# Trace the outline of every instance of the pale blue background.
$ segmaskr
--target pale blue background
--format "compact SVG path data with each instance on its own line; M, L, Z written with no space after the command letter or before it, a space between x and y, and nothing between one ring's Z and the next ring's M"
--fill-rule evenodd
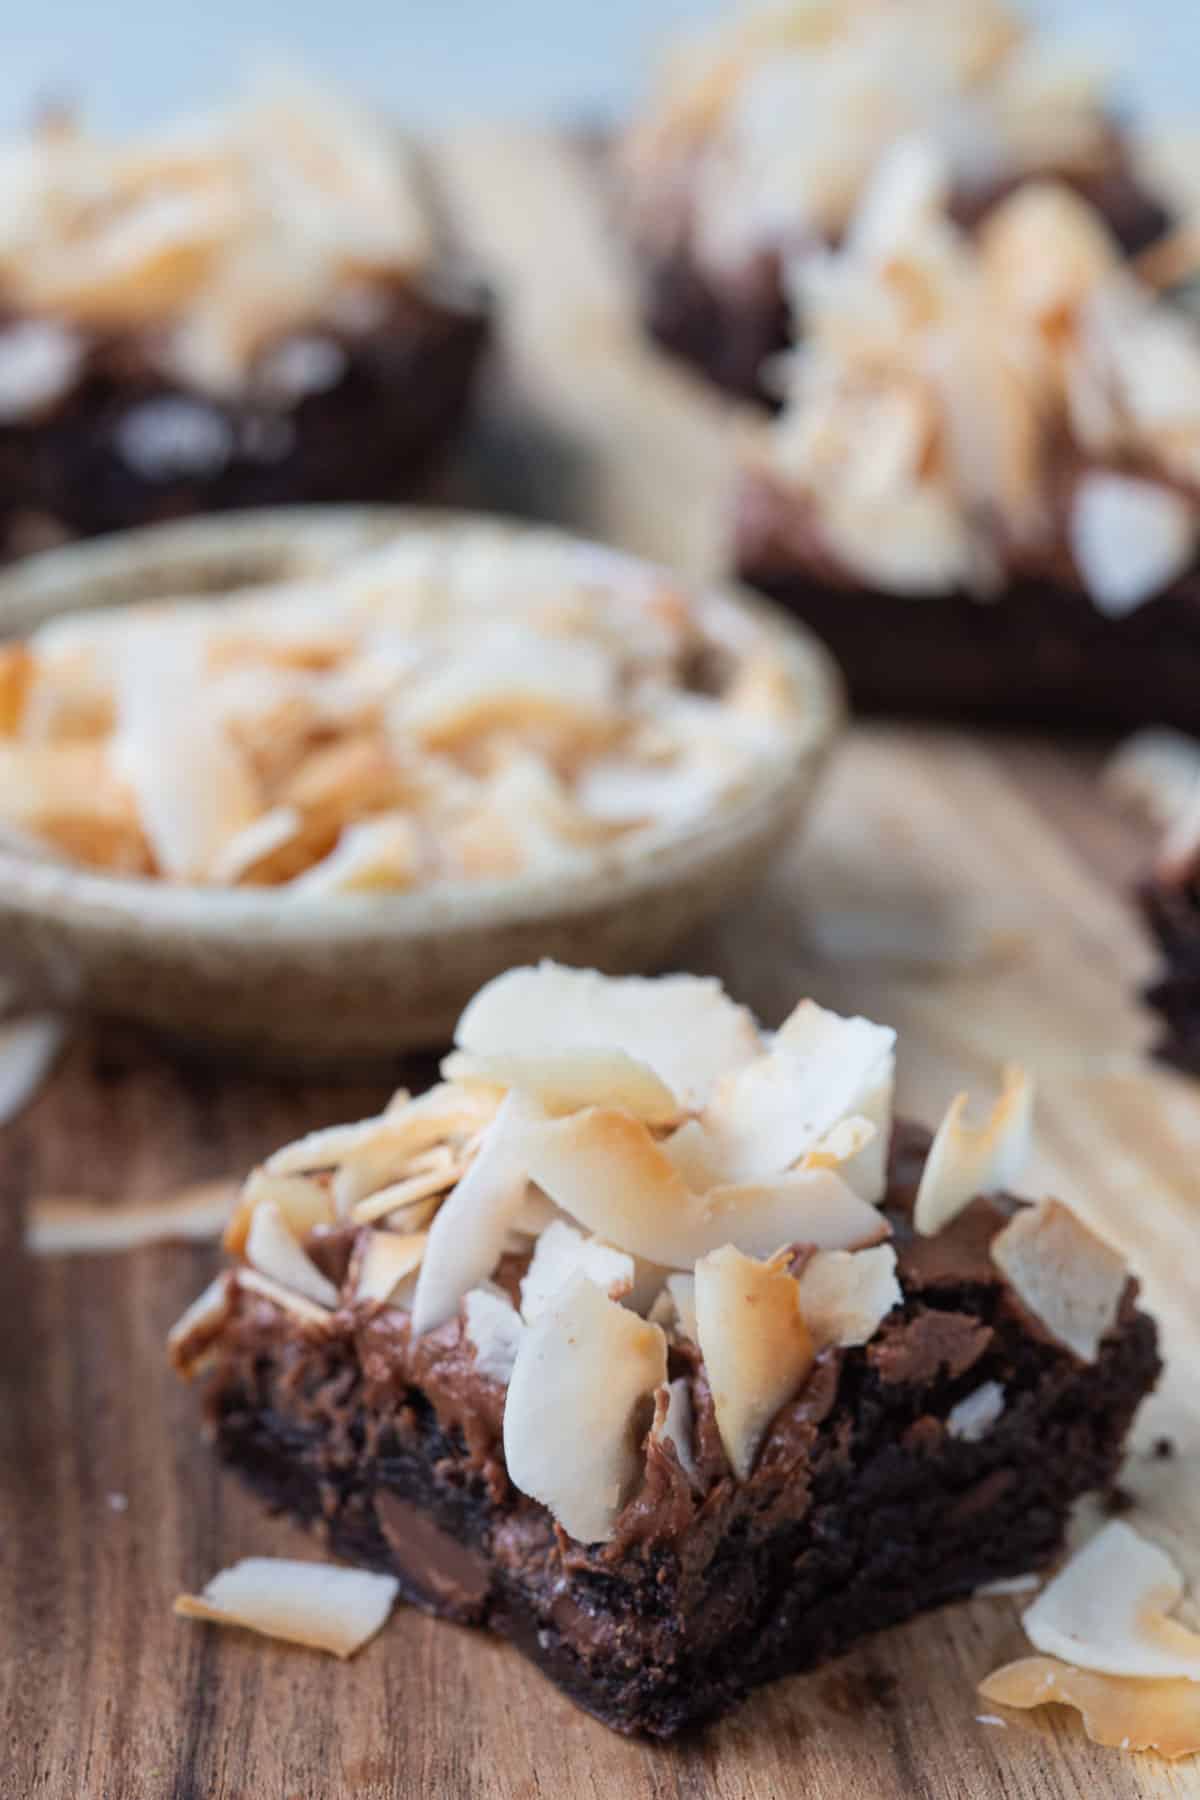
M679 21L723 9L707 0L182 0L0 0L0 128L18 122L32 97L52 93L86 95L91 114L106 124L147 120L227 91L235 66L252 49L285 48L423 124L465 116L614 115L638 91L652 47ZM1082 26L1112 53L1130 97L1173 119L1200 112L1200 0L1043 0L1031 10L1049 20Z

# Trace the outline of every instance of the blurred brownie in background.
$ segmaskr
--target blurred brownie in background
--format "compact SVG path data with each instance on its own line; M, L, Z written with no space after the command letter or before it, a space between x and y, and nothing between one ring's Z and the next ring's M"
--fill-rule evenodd
M1106 781L1114 794L1147 817L1161 832L1159 846L1138 891L1142 914L1162 957L1160 972L1145 991L1145 1000L1160 1016L1166 1028L1154 1048L1157 1054L1185 1070L1200 1075L1200 741L1156 730L1139 733L1114 756Z
M1200 326L1136 275L1100 213L1061 184L1026 184L971 235L953 219L951 173L936 147L912 138L888 153L836 250L804 258L792 272L805 341L786 366L786 401L778 417L747 437L735 527L740 575L804 618L840 658L855 702L868 709L1073 726L1148 722L1200 726Z
M642 281L644 315L653 334L725 387L745 396L764 395L763 363L790 341L784 270L796 255L840 240L872 171L889 148L913 130L930 135L948 160L952 214L971 229L1012 190L1030 178L1059 178L1099 209L1125 251L1140 249L1168 224L1163 202L1145 181L1114 115L1106 77L1075 51L1039 39L1008 0L767 0L677 48L657 93L620 148L617 179Z
M70 538L213 509L317 501L396 499L413 491L461 421L487 331L484 298L445 261L409 150L384 123L307 81L281 76L262 80L225 112L117 144L89 136L71 120L56 116L0 153L0 554L16 554Z

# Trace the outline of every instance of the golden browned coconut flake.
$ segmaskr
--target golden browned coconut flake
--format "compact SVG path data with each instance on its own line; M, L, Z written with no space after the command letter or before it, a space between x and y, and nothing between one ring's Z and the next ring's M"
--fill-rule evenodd
M233 1307L275 1305L305 1334L341 1329L347 1308L399 1316L416 1339L456 1321L482 1375L506 1388L503 1442L514 1485L545 1503L564 1530L585 1542L608 1539L644 1468L648 1436L697 1480L688 1379L667 1380L668 1346L687 1340L704 1359L720 1439L734 1479L750 1474L774 1414L799 1391L818 1355L869 1343L902 1299L877 1147L891 1136L895 1033L864 1019L842 1019L806 1000L770 1035L708 979L613 977L548 964L509 971L484 988L463 1014L440 1083L416 1099L404 1090L374 1119L320 1129L281 1149L249 1177L226 1239L239 1263L180 1320L170 1350L184 1374L202 1368ZM1088 1243L1052 1209L1026 1208L998 1239L997 1261L1023 1300L1074 1347L1106 1323L1089 1304L1080 1312L1068 1249ZM1003 1409L1004 1395L993 1382L958 1403L949 1429L967 1442L983 1437ZM339 1289L317 1264L321 1232L354 1230L348 1274ZM1026 1273L1028 1243L1046 1269L1036 1294Z
M384 1626L399 1590L396 1578L357 1569L263 1557L246 1558L211 1579L200 1595L180 1595L173 1606L177 1616L240 1627L260 1634L349 1658Z
M928 137L899 143L880 163L839 249L798 256L790 277L804 344L786 366L786 405L774 425L747 448L750 462L809 516L826 553L859 579L897 594L970 593L984 600L1001 591L1010 573L1043 566L1072 572L1100 614L1121 619L1169 587L1194 564L1200 537L1200 326L1131 271L1101 215L1066 186L1033 182L997 207L974 237L952 223L948 158ZM1054 476L1067 454L1079 472L1060 496Z
M237 1201L237 1184L226 1180L193 1184L162 1201L108 1204L83 1198L44 1196L32 1200L26 1226L26 1247L32 1254L66 1254L118 1252L158 1242L216 1240L224 1232Z
M805 704L764 630L676 593L666 575L551 538L523 541L482 523L455 536L415 529L392 544L345 561L318 582L253 588L218 605L204 600L144 604L53 620L0 663L0 840L113 873L216 887L272 887L284 905L526 877L585 873L626 845L687 829L735 800L747 783L783 766L805 728ZM486 1055L486 1044L469 1036L463 1048Z
M168 375L216 392L240 388L268 347L272 353L255 377L284 405L339 373L336 331L369 311L382 281L406 278L434 259L433 231L407 147L386 123L301 75L278 72L260 79L228 109L122 143L91 135L74 122L40 130L0 150L0 191L5 199L0 237L0 291L7 310L25 316L0 332L0 414L7 419L36 413L71 388L92 334L128 329L146 332L146 351ZM127 450L152 469L172 431L212 429L212 416L185 402L149 402L127 419ZM208 446L218 461L229 448L216 441Z
M1112 1521L1071 1558L1024 1615L1025 1630L1040 1655L1019 1660L996 1671L981 1684L979 1692L986 1700L1019 1708L1065 1703L1080 1710L1086 1732L1097 1743L1129 1750L1155 1750L1169 1758L1200 1752L1200 1636L1171 1615L1185 1594L1182 1576L1166 1553L1123 1521Z
M1001 0L963 7L950 0L914 0L901 8L842 0L760 0L682 44L669 62L661 88L624 146L623 162L633 204L649 235L683 190L688 200L695 251L717 268L741 265L764 247L842 235L881 155L914 131L934 131L956 179L973 188L1046 167L1082 171L1102 166L1111 148L1106 74L1087 53L1035 38L1023 13Z

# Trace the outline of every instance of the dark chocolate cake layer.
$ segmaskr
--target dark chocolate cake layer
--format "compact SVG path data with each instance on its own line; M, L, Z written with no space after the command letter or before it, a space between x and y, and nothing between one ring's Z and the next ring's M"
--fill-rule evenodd
M62 397L35 417L0 423L0 557L20 554L75 537L89 536L203 512L300 503L396 500L417 494L464 418L474 375L489 332L486 297L450 284L396 282L388 286L381 312L365 329L348 330L323 321L264 352L243 393L228 397L183 386L157 368L146 340L132 333L93 337L78 377ZM271 370L295 380L295 391L280 393Z
M1161 950L1165 972L1145 991L1146 1002L1160 1014L1166 1029L1156 1049L1161 1057L1190 1073L1200 1074L1200 871L1193 870L1172 880L1161 874L1144 883L1138 892L1143 914Z
M457 1318L412 1343L403 1314L341 1312L316 1335L253 1292L239 1291L212 1347L206 1407L220 1453L276 1506L315 1526L340 1555L397 1573L407 1598L433 1612L507 1635L574 1700L620 1731L666 1737L720 1715L758 1684L832 1656L872 1631L1045 1562L1058 1550L1071 1501L1114 1479L1128 1422L1159 1371L1153 1323L1135 1309L1133 1282L1094 1363L1081 1363L1024 1310L989 1258L989 1244L1015 1208L979 1199L934 1239L914 1236L909 1215L928 1136L902 1127L894 1149L887 1202L905 1300L863 1349L825 1351L799 1394L776 1415L748 1481L735 1481L722 1454L706 1377L689 1343L671 1348L671 1374L691 1377L699 1498L672 1451L650 1439L645 1474L607 1543L584 1546L565 1536L545 1508L511 1488L499 1450L504 1388L479 1373ZM348 1257L352 1233L317 1246L330 1274ZM960 1403L984 1389L993 1402L983 1419Z
M1194 730L1200 725L1200 569L1120 618L1103 614L1053 553L1045 574L1016 574L995 598L981 599L964 593L911 595L856 585L824 556L802 513L767 482L751 478L742 485L737 523L738 577L804 621L824 640L842 668L853 706L861 711L1079 729L1159 724Z
M1087 730L1156 723L1194 731L1200 724L1200 574L1195 574L1124 619L1106 618L1079 591L1048 582L1019 581L992 602L961 595L906 596L821 582L805 575L750 565L742 564L739 576L807 623L824 641L840 665L854 707L859 711Z

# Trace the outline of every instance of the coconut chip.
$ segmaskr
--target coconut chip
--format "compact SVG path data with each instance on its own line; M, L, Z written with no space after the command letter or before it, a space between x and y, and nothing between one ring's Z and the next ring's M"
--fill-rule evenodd
M1003 1070L1001 1094L984 1126L976 1128L962 1122L970 1096L961 1092L952 1102L934 1138L923 1169L914 1206L914 1223L919 1234L934 1235L952 1222L974 1197L1009 1188L1019 1177L1031 1150L1033 1099L1032 1077L1014 1064Z
M1084 1361L1095 1361L1104 1337L1115 1323L1129 1277L1125 1262L1118 1252L1091 1231L1062 1203L1049 1199L1033 1207L1023 1207L991 1242L991 1258L1023 1303L1048 1331Z
M0 1023L0 1127L12 1121L32 1100L51 1069L63 1045L66 1034L66 1023L56 1014L36 1014Z
M453 1188L465 1173L468 1163L448 1160L441 1164L385 1186L371 1193L367 1199L356 1202L349 1210L357 1223L372 1223L393 1213L404 1214L410 1221L419 1212L426 1217L432 1217L441 1196Z
M504 1090L515 1087L530 1096L548 1116L557 1117L594 1106L616 1108L652 1126L663 1127L678 1123L681 1107L672 1092L647 1064L620 1050L574 1049L543 1053L519 1052L476 1055L462 1051L451 1052L440 1068L445 1080L468 1086L479 1085Z
M264 1168L253 1170L243 1190L239 1214L244 1214L246 1232L254 1210L259 1204L273 1202L279 1209L290 1231L299 1239L316 1226L335 1224L336 1212L329 1180L319 1175L276 1175ZM244 1249L244 1235L237 1241L239 1220L233 1220L226 1234L226 1247L242 1253Z
M702 1195L692 1192L666 1152L641 1123L619 1112L596 1109L544 1124L529 1134L527 1174L564 1210L599 1237L667 1268L689 1268L699 1257L730 1243L752 1255L768 1255L787 1242L807 1242L823 1249L861 1248L889 1236L887 1221L832 1171L817 1169L753 1184L719 1186Z
M604 1293L614 1300L624 1299L633 1289L635 1271L633 1257L594 1239L590 1240L564 1220L555 1220L537 1238L529 1266L520 1283L521 1313L526 1323L531 1324L579 1274L585 1275Z
M1049 1656L1032 1656L1007 1664L985 1679L977 1690L986 1701L1024 1710L1059 1703L1077 1708L1088 1737L1096 1744L1134 1752L1152 1749L1169 1760L1200 1753L1200 1684L1180 1679L1139 1679L1103 1674L1075 1667Z
M267 1301L303 1325L324 1332L329 1328L331 1314L323 1304L319 1304L250 1267L240 1267L236 1272L236 1291L249 1293Z
M222 1270L199 1296L188 1306L169 1332L167 1340L168 1356L178 1373L189 1379L204 1366L207 1356L232 1313L238 1280L232 1270Z
M456 1043L461 1049L481 1055L587 1050L617 1051L651 1068L684 1107L701 1106L718 1078L757 1056L762 1042L750 1011L730 1000L716 980L685 975L610 978L590 970L569 969L545 962L535 967L513 969L488 984L470 1003L457 1024Z
M661 1330L605 1296L585 1275L579 1275L521 1336L508 1388L503 1425L505 1463L515 1486L548 1507L564 1531L584 1544L607 1540L641 1468L639 1433L647 1427L650 1397L666 1382L666 1340Z
M801 1002L776 1035L770 1050L720 1081L700 1120L708 1138L707 1156L715 1177L712 1185L751 1182L777 1175L794 1167L806 1153L820 1147L824 1136L849 1117L862 1118L881 1132L880 1154L869 1157L859 1169L841 1168L842 1176L868 1200L878 1200L883 1190L882 1155L890 1128L895 1032L860 1018L842 1018L808 1000ZM848 1161L865 1145L849 1146Z
M529 1148L539 1117L531 1102L514 1089L508 1093L484 1134L474 1159L433 1220L413 1304L413 1333L419 1336L454 1315L464 1295L492 1275L504 1247L505 1237L519 1213L529 1177Z
M1200 793L1200 741L1173 730L1151 728L1134 733L1116 749L1102 772L1103 786L1119 803L1136 812L1161 831L1166 831L1191 809Z
M809 1258L798 1278L799 1306L816 1352L830 1345L845 1347L863 1345L871 1339L888 1313L904 1298L896 1274L896 1255L888 1244L856 1252L820 1251Z
M650 1433L651 1440L671 1446L684 1473L693 1489L700 1490L702 1483L693 1448L693 1411L689 1384L686 1378L680 1377L655 1391L655 1413Z
M27 1222L25 1244L31 1254L67 1254L119 1252L158 1242L215 1240L220 1237L236 1202L236 1187L227 1180L191 1185L165 1201L111 1204L85 1199L45 1197L32 1201Z
M385 1624L400 1588L395 1577L361 1570L257 1556L243 1560L209 1580L201 1595L180 1595L173 1605L178 1616L241 1627L267 1636L349 1658Z
M428 1240L427 1231L402 1234L377 1229L369 1234L360 1264L354 1298L358 1302L395 1303L396 1289L419 1268Z
M463 1307L465 1335L475 1351L475 1366L482 1374L507 1386L525 1328L521 1315L503 1290L489 1284L468 1291L464 1298Z
M1112 1520L1072 1557L1022 1617L1026 1632L1036 1649L1097 1673L1138 1678L1179 1678L1200 1684L1200 1636L1169 1616L1184 1597L1184 1580L1168 1555L1122 1520Z
M764 627L745 626L730 643L712 606L681 594L664 610L657 580L623 559L481 525L446 541L442 532L412 527L382 551L347 555L307 581L252 587L220 601L173 599L108 608L103 619L58 619L0 655L0 830L19 833L37 848L102 869L193 883L271 886L288 905L518 877L581 874L641 834L692 829L667 792L627 821L595 818L583 803L592 767L614 765L677 789L704 773L703 812L713 814L760 772L778 769L807 727L804 697ZM730 1065L730 1020L749 1020L711 984L683 981L692 994L654 1035L687 1047L707 1085L705 1038L714 1041L714 1075ZM639 1058L636 989L621 1012L626 1043L592 1038L460 1043L469 1051L628 1050ZM693 658L706 644L720 649L721 691L691 692ZM748 710L742 675L770 692L770 705ZM157 444L179 460L179 419ZM587 1014L587 994L577 992L573 1012Z
M266 1201L256 1206L251 1218L244 1255L251 1268L286 1290L304 1297L320 1306L332 1309L338 1305L338 1291L308 1257L290 1228L277 1202Z
M1200 515L1192 502L1163 484L1104 471L1086 474L1077 486L1070 513L1070 546L1084 586L1098 610L1109 618L1123 618L1172 585L1193 564L1200 530Z
M795 502L817 554L871 585L900 595L961 592L986 600L1037 565L1068 562L1098 613L1121 618L1169 589L1195 562L1200 529L1195 477L1200 464L1200 333L1184 311L1164 304L1125 264L1102 212L1060 182L1019 183L973 234L954 219L951 138L942 133L936 150L901 141L870 158L871 178L835 251L796 251L788 282L803 329L802 351L785 363L786 403L770 431L745 452L753 480L765 478ZM1064 518L1055 507L1050 474L1061 467L1064 443L1080 465Z
M954 1405L947 1416L946 1427L948 1435L960 1441L979 1442L1002 1415L1005 1407L1005 1396L1003 1386L994 1380L982 1384Z
M761 1441L777 1411L797 1392L814 1362L814 1344L800 1312L798 1282L784 1269L746 1256L729 1244L697 1261L695 1274L697 1336L712 1392L717 1427L731 1467L740 1479L748 1479Z

